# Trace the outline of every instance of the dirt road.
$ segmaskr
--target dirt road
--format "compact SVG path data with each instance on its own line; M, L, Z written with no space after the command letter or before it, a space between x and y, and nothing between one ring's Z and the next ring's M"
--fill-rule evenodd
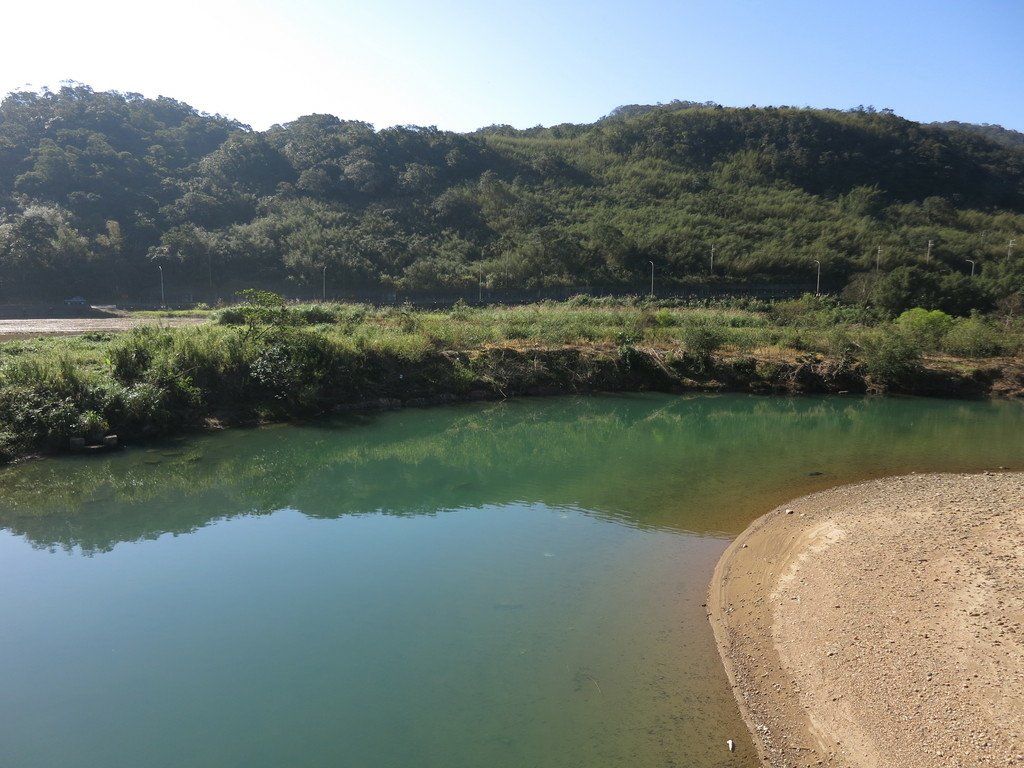
M38 336L73 335L96 332L121 332L140 325L158 325L166 327L173 327L198 324L206 321L205 318L176 317L170 318L124 317L110 317L106 318L17 319L0 319L0 341L7 340L32 338Z

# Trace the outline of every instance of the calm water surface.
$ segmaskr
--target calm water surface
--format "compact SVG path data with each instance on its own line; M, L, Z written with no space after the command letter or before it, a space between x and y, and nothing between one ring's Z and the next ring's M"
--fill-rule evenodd
M240 430L102 457L40 461L0 471L0 766L252 766L567 767L754 766L753 754L720 666L702 605L713 565L731 538L762 512L789 498L836 483L895 472L1024 467L1024 408L1020 403L654 395L527 401L386 413L310 425ZM739 741L736 754L724 750L727 737Z

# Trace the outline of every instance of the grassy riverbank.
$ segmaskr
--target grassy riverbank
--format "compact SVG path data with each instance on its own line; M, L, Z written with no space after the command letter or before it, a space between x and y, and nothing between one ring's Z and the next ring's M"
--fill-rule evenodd
M344 408L424 404L462 399L602 390L720 390L763 392L896 392L949 396L1019 395L1024 386L1024 326L1018 317L958 318L916 310L889 321L866 310L812 297L770 306L747 302L697 308L654 302L579 298L562 304L477 308L459 305L439 311L359 305L285 305L271 295L253 294L245 305L224 310L207 324L185 328L144 327L127 333L13 341L0 344L0 458L66 449L73 436L94 440L109 432L131 441L199 426L298 417Z

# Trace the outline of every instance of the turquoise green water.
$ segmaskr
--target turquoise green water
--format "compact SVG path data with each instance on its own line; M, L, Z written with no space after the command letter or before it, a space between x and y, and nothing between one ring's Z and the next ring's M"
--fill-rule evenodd
M1024 467L1024 407L1019 403L653 395L529 401L386 413L308 425L232 431L109 456L34 462L0 472L0 764L15 766L541 766L755 766L701 606L713 566L730 539L759 514L791 497L832 484L889 473ZM740 742L736 754L724 750L727 737Z

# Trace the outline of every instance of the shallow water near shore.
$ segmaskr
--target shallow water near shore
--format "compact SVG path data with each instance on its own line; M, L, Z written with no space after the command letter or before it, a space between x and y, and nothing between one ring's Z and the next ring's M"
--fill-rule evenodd
M628 395L534 400L379 413L304 425L230 431L100 457L41 460L0 471L0 740L4 762L19 766L334 766L754 766L756 761L722 670L702 605L713 566L729 541L755 517L791 497L864 477L920 471L964 471L1024 466L1024 404L891 399Z

